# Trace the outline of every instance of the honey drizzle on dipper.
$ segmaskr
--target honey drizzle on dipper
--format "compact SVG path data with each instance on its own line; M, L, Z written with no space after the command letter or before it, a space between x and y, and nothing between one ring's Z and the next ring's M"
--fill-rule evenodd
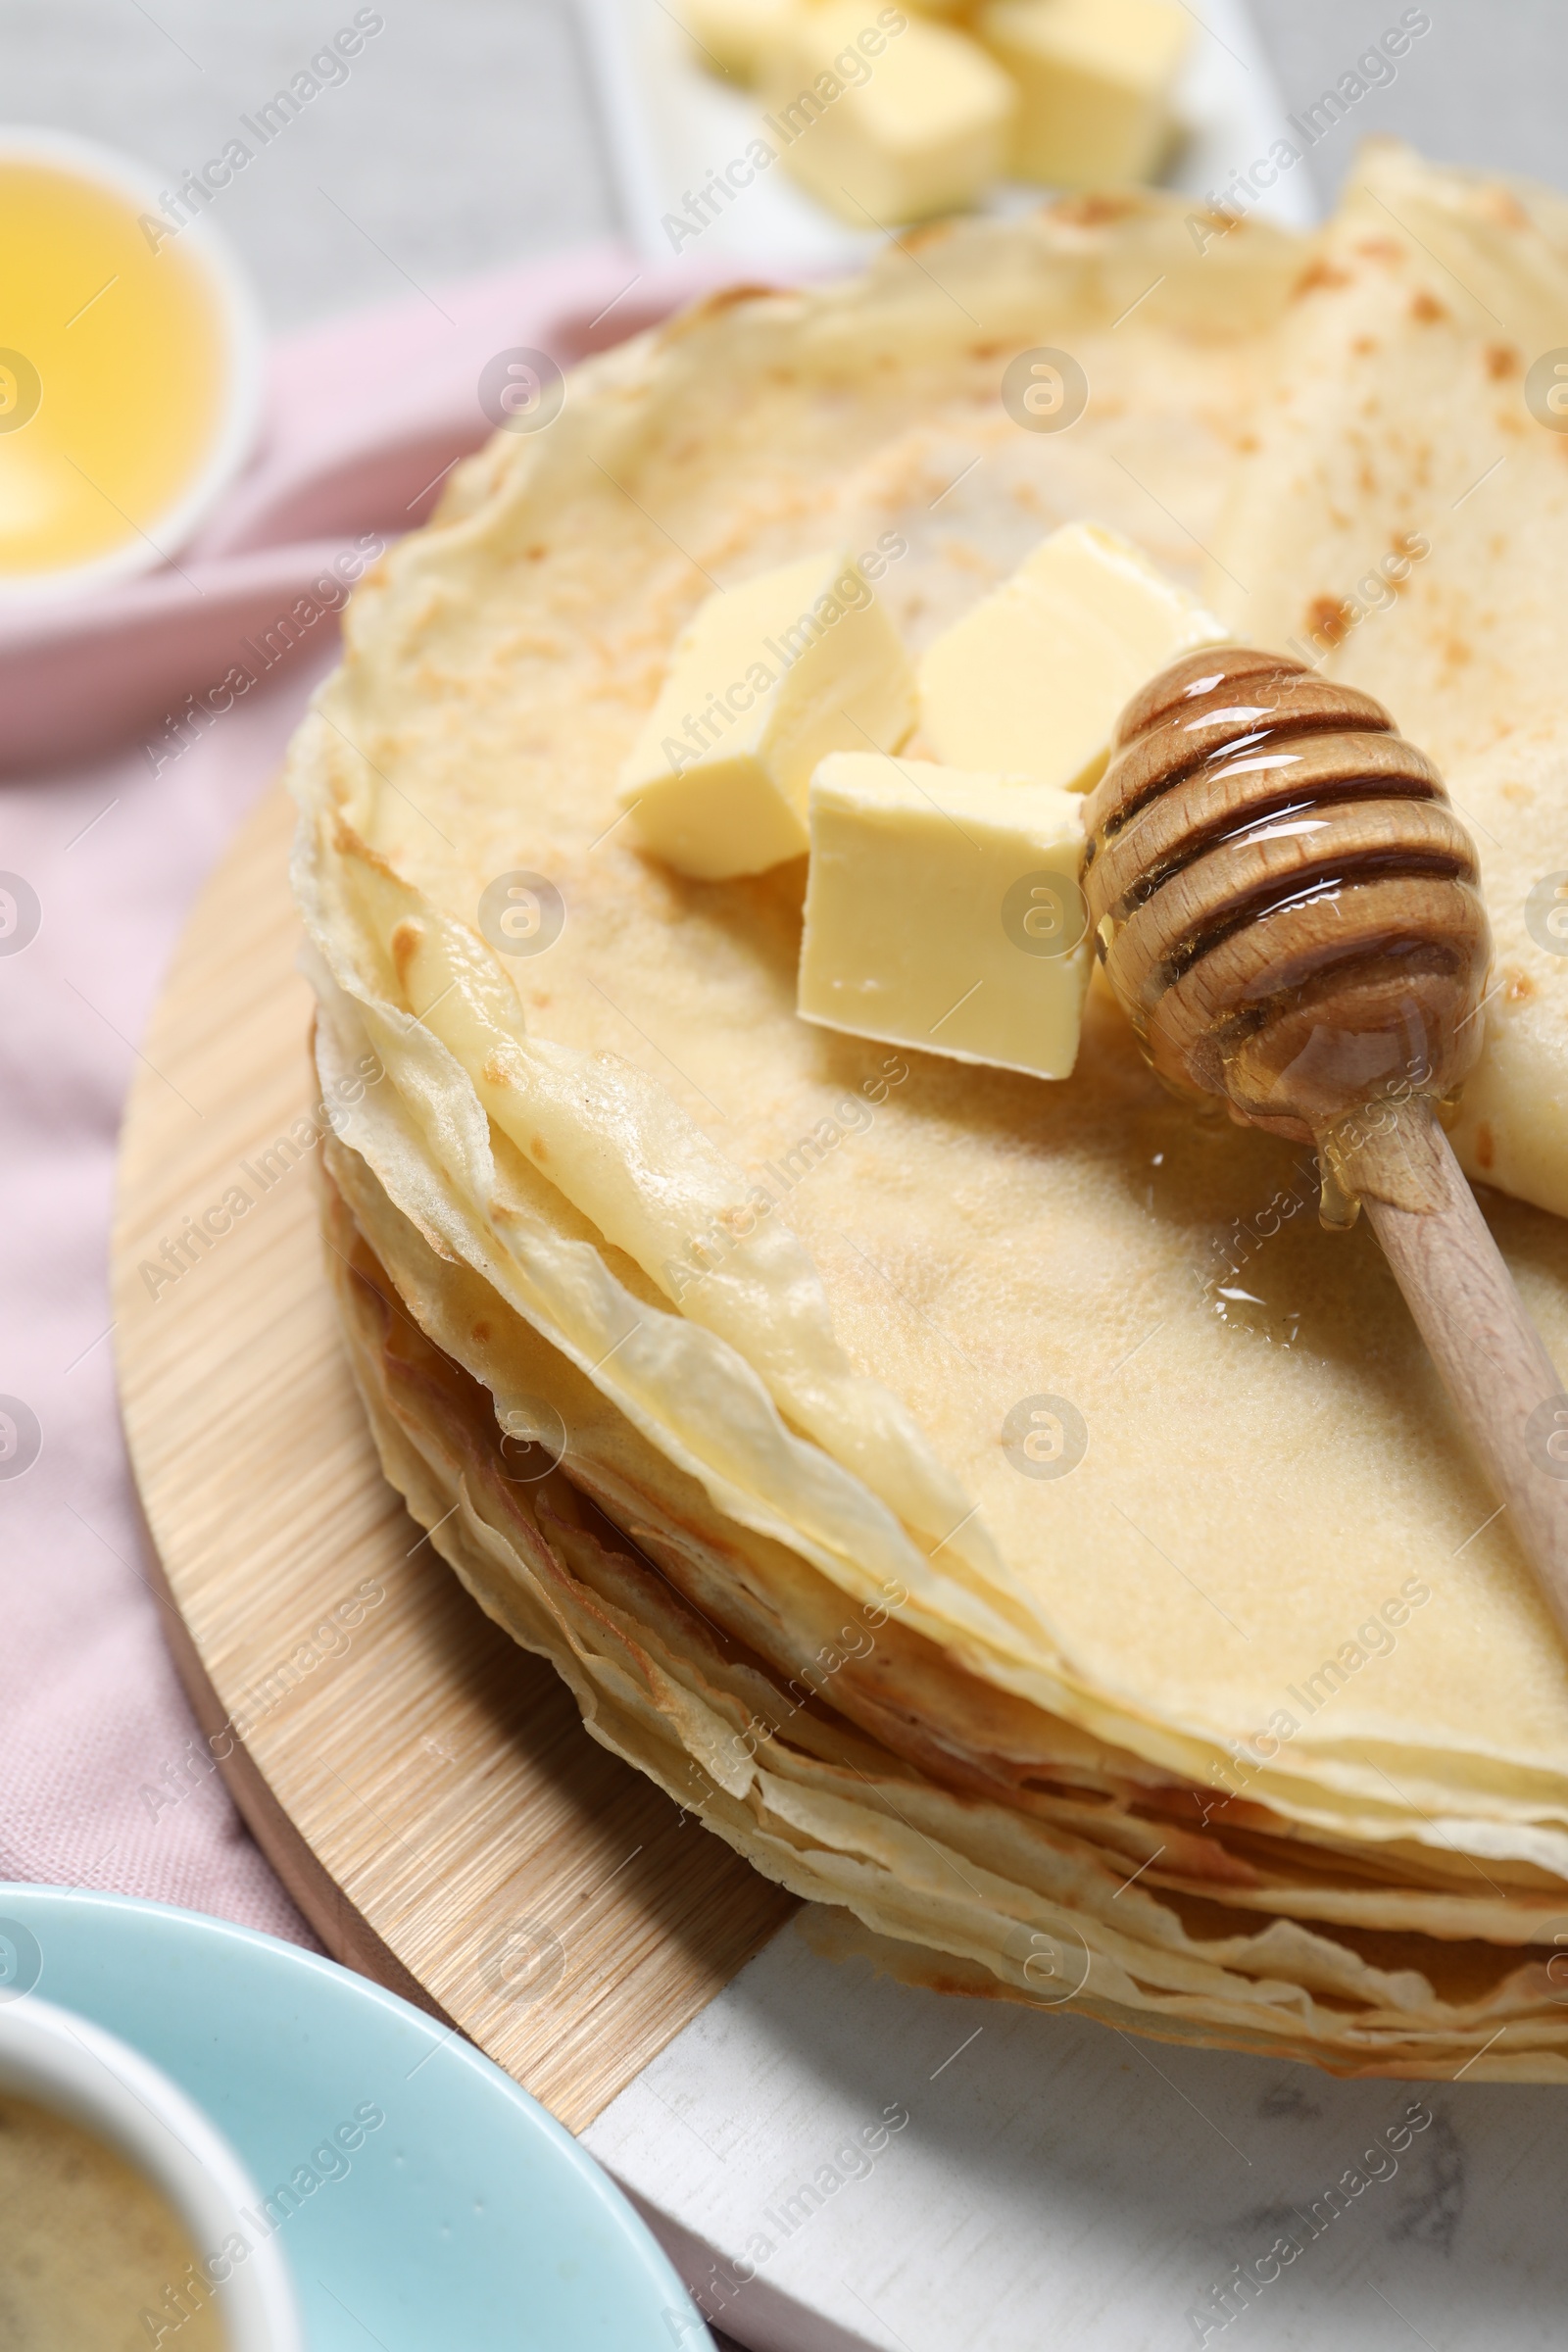
M1237 1121L1319 1145L1330 1178L1347 1163L1333 1132L1380 1095L1451 1099L1477 1056L1491 942L1473 847L1429 758L1401 737L1379 703L1279 655L1227 646L1193 653L1160 674L1122 712L1106 771L1089 801L1084 885L1100 956L1153 1067L1178 1093L1224 1099Z
M1122 712L1107 767L1087 808L1084 888L1100 956L1153 1068L1181 1095L1225 1099L1235 1120L1317 1146L1326 1225L1350 1225L1361 1203L1563 1637L1568 1642L1568 1491L1540 1435L1568 1400L1437 1118L1479 1055L1491 938L1473 850L1431 760L1400 737L1381 705L1277 655L1229 646L1189 655L1160 674Z

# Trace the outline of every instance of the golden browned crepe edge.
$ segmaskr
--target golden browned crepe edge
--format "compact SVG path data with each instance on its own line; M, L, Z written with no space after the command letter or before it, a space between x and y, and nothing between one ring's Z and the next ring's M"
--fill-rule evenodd
M907 1923L889 1937L890 1918L867 1918L862 1909L840 1934L840 1948L866 1950L905 1978L939 1989L980 1991L1036 2006L1070 2006L1105 2022L1164 2038L1291 2056L1346 2074L1394 2074L1443 2080L1463 2066L1490 2078L1494 2066L1474 2059L1486 2036L1480 2025L1444 2033L1418 2030L1396 2038L1382 2031L1357 2049L1355 2037L1298 2036L1234 2016L1221 2022L1183 2014L1180 2000L1152 2012L1134 1999L1112 2000L1087 1991L1068 2001L1036 1999L1027 1982L1009 1984L974 1956L911 1942ZM366 1309L374 1292L385 1316L399 1315L403 1343L416 1328L395 1305L398 1295L328 1177L325 1203L331 1264L356 1375L386 1468L482 1606L528 1647L546 1651L572 1688L590 1732L646 1772L651 1768L648 1752L631 1752L612 1729L601 1691L536 1611L520 1606L516 1577L490 1573L450 1528L451 1490L421 1474L394 1434L375 1362L379 1342L367 1347ZM820 1904L822 1886L797 1876L777 1852L763 1852L747 1837L745 1822L676 1739L654 1777L765 1873ZM509 1537L524 1554L530 1571L554 1579L559 1589L577 1581L559 1549L571 1525L563 1508L580 1520L583 1507L559 1474L543 1483L544 1528L536 1508L508 1513ZM1515 2016L1509 2048L1493 2053L1497 2079L1547 2080L1568 2079L1568 2019ZM438 1363L439 1377L474 1392L467 1401L482 1423L494 1423L490 1397L420 1333L426 1370ZM712 1639L688 1613L678 1638L697 1655ZM418 1416L426 1438L442 1419L428 1385ZM826 1735L829 1751L843 1743L820 1716L813 1728ZM854 1734L851 1742L871 1760L866 1743ZM606 1605L588 1594L590 1614ZM471 1425L464 1442L473 1457ZM1552 2046L1562 2031L1564 2055ZM381 1340L392 1326L383 1320Z

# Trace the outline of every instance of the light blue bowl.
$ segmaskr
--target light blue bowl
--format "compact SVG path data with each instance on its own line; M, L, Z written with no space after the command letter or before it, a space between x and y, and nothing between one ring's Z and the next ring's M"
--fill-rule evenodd
M711 2343L670 2265L618 2190L559 2124L487 2058L403 2000L329 1961L212 1918L128 1898L0 1883L0 1997L15 1998L33 1972L40 1995L105 2026L165 2070L224 2132L270 2198L278 2244L294 2274L312 2352L693 2352Z

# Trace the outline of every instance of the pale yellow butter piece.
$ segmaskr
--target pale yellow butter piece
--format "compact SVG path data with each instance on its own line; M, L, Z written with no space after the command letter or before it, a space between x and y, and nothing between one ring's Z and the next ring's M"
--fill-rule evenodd
M700 54L700 61L717 73L749 86L758 80L784 39L806 0L678 0L674 11Z
M928 648L919 670L921 735L938 760L956 765L1031 776L1041 782L1079 792L1091 789L1103 769L1110 736L1121 710L1137 689L1185 650L1227 638L1225 626L1154 566L1132 542L1095 524L1072 523L1048 536L1012 576Z
M812 771L825 753L850 746L895 749L913 724L914 676L901 641L859 561L845 552L811 556L708 598L676 644L665 684L620 775L620 798L644 846L688 876L714 879L759 872L807 852L807 794Z
M839 753L820 762L809 789L810 859L798 997L800 1014L821 1025L963 1060L1062 1079L1073 1070L1092 958L1079 881L1084 850L1081 801L1074 795L1019 778L866 754Z
M993 54L1015 80L1019 97L1009 168L1020 177L1067 188L1146 179L1156 172L1171 134L1170 92L1193 30L1192 19L1174 0L994 0L980 15L977 28Z
M969 206L1005 168L1015 103L1011 80L974 40L957 31L892 7L875 12L861 0L828 0L802 10L770 68L764 135L780 150L788 170L829 208L858 227L908 220Z

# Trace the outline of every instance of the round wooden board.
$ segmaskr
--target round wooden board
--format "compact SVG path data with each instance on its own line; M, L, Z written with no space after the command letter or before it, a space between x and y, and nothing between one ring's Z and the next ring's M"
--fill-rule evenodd
M131 1460L162 1579L169 1638L205 1734L254 1833L331 1953L451 2020L573 2130L581 2130L717 1991L795 1908L788 1897L591 1740L552 1667L517 1648L470 1600L382 1478L343 1351L321 1261L313 1151L276 1148L310 1106L309 989L294 967L300 935L285 877L293 809L279 787L258 808L197 905L151 1024L122 1135L113 1274L121 1393Z

